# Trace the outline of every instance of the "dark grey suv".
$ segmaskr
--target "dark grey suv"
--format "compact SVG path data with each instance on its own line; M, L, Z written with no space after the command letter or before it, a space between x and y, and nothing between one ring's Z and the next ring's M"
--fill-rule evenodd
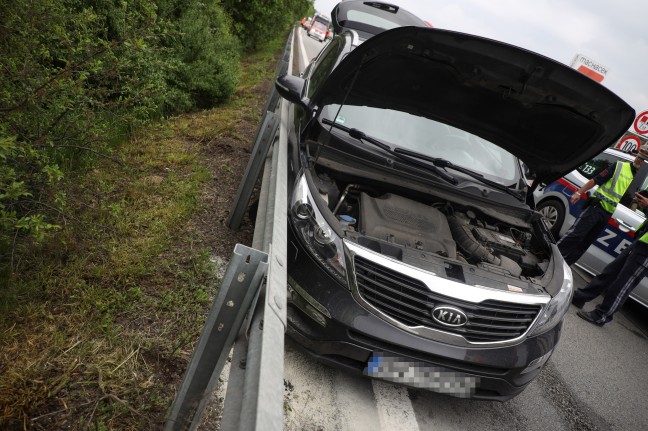
M382 379L463 397L503 400L516 396L536 377L555 349L572 293L572 276L541 216L527 204L532 204L529 175L546 184L575 168L620 137L635 117L632 108L603 86L563 64L520 48L467 34L410 26L372 32L376 35L365 40L357 32L340 26L334 11L335 36L301 77L281 76L275 86L290 103L291 129L289 136L290 192L288 253L289 335L319 360ZM375 8L379 14L400 12L373 6L377 2L350 2Z

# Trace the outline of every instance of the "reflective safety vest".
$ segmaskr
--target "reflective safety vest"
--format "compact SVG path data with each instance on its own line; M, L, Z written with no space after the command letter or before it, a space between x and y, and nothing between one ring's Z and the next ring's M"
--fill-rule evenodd
M648 244L648 220L645 220L639 227L635 232L635 239L644 243Z
M614 213L617 203L620 201L633 179L633 175L630 162L616 162L615 171L613 177L600 186L598 188L594 194L594 197L600 200L601 207L611 214Z

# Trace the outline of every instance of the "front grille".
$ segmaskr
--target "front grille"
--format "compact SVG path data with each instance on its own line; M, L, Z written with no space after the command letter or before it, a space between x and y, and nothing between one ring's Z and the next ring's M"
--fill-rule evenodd
M364 300L383 313L407 326L425 326L460 335L472 342L496 342L514 339L525 333L540 311L541 306L510 303L493 300L484 301L477 304L438 294L429 290L425 284L418 280L372 262L359 256L355 256L354 261L359 293ZM440 324L432 318L431 310L440 305L447 305L456 307L464 311L468 319L467 325L459 327L452 327Z

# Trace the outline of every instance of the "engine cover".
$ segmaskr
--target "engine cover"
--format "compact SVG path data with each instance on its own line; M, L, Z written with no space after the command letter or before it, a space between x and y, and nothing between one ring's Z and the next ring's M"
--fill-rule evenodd
M437 254L456 259L456 244L452 237L446 216L438 210L430 206L397 195L389 194L384 195L379 198L374 198L362 192L360 206L360 232L365 235L403 246L414 248L423 251Z

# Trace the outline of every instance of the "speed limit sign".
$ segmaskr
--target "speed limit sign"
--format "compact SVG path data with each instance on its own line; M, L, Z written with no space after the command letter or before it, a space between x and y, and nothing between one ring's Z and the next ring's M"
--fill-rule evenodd
M644 111L638 114L633 124L634 131L640 135L648 134L648 111Z
M641 142L639 138L634 136L625 136L619 141L615 147L620 150L625 152L629 152L638 151L641 146Z

